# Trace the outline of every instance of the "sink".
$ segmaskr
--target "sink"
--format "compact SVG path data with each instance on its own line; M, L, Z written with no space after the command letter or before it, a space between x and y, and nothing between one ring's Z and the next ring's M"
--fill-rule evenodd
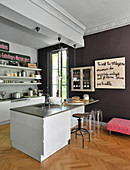
M38 108L46 109L51 108L49 109L53 108L57 108L61 106L60 105L52 104L51 103L50 108L48 104L47 106L44 104L37 104L39 105L35 105L35 107L40 107Z

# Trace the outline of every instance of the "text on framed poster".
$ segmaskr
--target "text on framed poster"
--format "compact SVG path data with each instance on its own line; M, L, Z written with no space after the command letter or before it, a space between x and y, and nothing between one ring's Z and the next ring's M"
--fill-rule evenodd
M100 60L96 60L95 63L95 88L103 88L120 89L125 89L125 57L121 57L117 58L108 59Z
M0 59L5 60L10 60L14 61L23 62L30 63L31 61L30 56L27 56L19 54L12 53L0 51Z

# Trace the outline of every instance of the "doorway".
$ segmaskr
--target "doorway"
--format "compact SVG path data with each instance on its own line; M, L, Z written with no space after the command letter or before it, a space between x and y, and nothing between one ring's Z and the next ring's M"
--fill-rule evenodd
M51 70L52 76L50 76L51 80L51 95L54 97L62 97L62 99L64 99L68 98L69 89L68 70L69 70L68 67L69 66L68 61L68 49L66 48L60 48L60 50L53 51L51 54Z

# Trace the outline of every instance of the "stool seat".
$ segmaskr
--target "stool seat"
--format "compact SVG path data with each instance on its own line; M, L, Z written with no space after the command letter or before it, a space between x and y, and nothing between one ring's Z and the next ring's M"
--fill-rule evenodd
M83 118L87 117L87 114L80 114L79 113L71 115L76 118Z

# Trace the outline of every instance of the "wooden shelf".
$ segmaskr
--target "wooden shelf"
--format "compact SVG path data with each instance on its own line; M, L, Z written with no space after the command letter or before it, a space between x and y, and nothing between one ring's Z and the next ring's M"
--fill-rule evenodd
M39 85L43 83L0 83L0 86L4 86L5 85L9 86L14 85L22 85L20 86L29 85Z
M42 69L38 68L32 68L26 67L16 66L8 65L4 65L0 64L0 67L4 68L17 69L24 70L37 71L42 71Z

